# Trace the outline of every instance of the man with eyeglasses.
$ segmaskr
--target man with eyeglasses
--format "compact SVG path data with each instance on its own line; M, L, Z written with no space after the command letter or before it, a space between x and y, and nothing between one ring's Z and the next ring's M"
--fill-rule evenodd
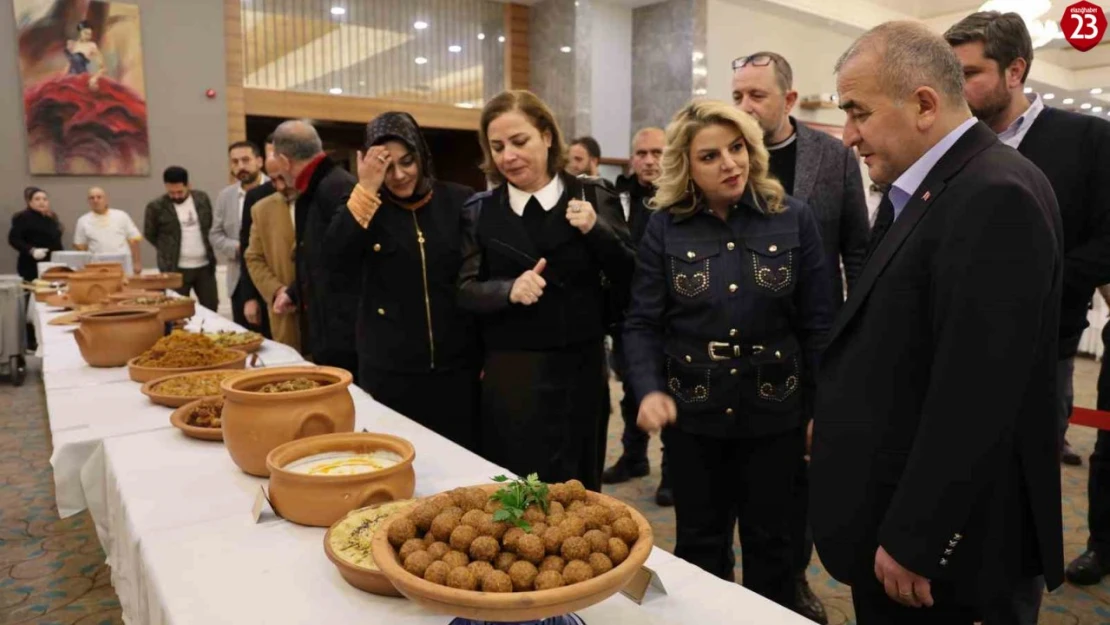
M799 95L792 87L792 68L785 58L774 52L762 51L733 60L732 96L735 105L756 119L764 132L764 142L769 152L771 173L782 183L787 193L807 203L817 218L820 226L827 267L843 267L843 278L840 271L830 272L835 293L844 293L853 286L864 265L869 233L869 220L861 170L855 154L832 137L798 122L790 115ZM799 471L799 476L795 539L798 546L796 553L797 603L803 615L818 623L827 623L827 615L810 588L805 575L813 550L806 524L808 490L807 471Z

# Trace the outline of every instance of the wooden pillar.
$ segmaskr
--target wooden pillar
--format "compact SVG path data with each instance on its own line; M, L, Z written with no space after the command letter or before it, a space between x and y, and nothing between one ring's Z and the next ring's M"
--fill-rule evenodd
M530 89L529 20L530 14L530 8L525 5L508 3L504 6L505 56L505 89Z
M241 0L224 0L224 30L226 83L224 95L227 107L227 132L228 144L246 139L246 119L243 86L244 77L243 68L243 38L241 22Z

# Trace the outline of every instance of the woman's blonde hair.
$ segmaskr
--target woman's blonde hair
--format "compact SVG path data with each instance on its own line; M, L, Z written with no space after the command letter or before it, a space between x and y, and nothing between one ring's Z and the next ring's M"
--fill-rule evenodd
M661 163L662 172L655 184L657 190L652 202L655 208L669 210L672 214L685 215L696 210L700 195L690 175L690 149L693 138L701 130L712 125L722 125L736 129L742 135L749 158L747 186L752 190L755 204L768 213L778 213L785 210L785 192L783 187L769 172L769 156L763 142L762 130L752 117L731 105L721 101L700 99L689 102L675 115L666 130L666 144Z
M487 102L480 116L479 138L483 156L482 170L493 183L498 185L504 183L505 179L496 166L489 143L488 127L495 119L506 113L513 111L520 111L541 134L546 131L551 134L551 145L547 151L547 173L553 177L563 170L566 164L566 147L563 142L563 136L552 111L538 96L528 90L511 90L502 92Z

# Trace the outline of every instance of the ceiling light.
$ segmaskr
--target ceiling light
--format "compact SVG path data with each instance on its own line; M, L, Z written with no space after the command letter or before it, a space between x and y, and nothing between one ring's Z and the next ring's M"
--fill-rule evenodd
M455 106L460 108L471 109L475 108L475 104L468 102L460 102L455 104Z
M343 93L343 92L342 88L338 87L333 87L329 89L329 93L333 95L339 95Z
M359 86L365 86L365 81L359 81Z
M480 40L484 40L485 38L485 34L483 33L479 33L478 32L477 37Z
M421 65L428 63L428 59L424 57L417 57L413 60L416 64Z
M569 46L562 46L560 49L561 52L566 53L570 53L573 49Z
M1072 98L1066 98L1061 102L1065 105L1070 105L1074 103L1074 99Z
M707 67L703 66L697 66L693 68L692 72L695 76L699 76L703 77L708 75Z
M1089 103L1083 103L1080 108L1084 110L1090 109L1093 106Z
M1057 21L1045 16L1052 8L1052 0L988 0L979 7L979 11L997 11L1001 13L1014 12L1021 17L1029 33L1034 48L1039 48L1056 39L1063 39L1063 34Z
M1097 88L1094 88L1090 89L1090 94L1094 95L1098 95L1102 93L1103 92L1102 88L1095 87Z
M498 42L500 43L504 43L505 41L505 37L503 36L499 36L498 38Z
M346 9L342 7L337 6L333 6L330 10L331 14L335 16L341 16L346 14Z
M707 89L703 88L699 88L694 90L694 95L701 96L703 96L707 94Z
M1041 97L1045 100L1052 100L1056 97L1054 93L1046 93Z
M461 51L461 46L457 45L452 45L448 47L449 52L456 53L462 52Z
M417 30L423 30L428 28L428 23L423 21L417 21L413 23L413 28Z
M692 55L692 60L696 63L702 61L704 58L704 53L698 51L694 51Z
M1025 94L1029 94L1033 92L1033 89L1030 87L1026 87L1025 86L1024 91Z
M1098 113L1103 111L1103 107L1101 106L1096 106L1091 109L1092 114L1093 113Z

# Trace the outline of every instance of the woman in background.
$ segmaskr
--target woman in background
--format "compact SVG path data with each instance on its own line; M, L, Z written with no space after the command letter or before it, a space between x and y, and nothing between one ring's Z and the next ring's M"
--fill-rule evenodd
M17 272L25 281L32 281L38 278L37 263L47 261L51 252L62 250L62 234L64 229L58 218L50 209L49 197L45 191L36 187L27 187L24 191L25 209L13 215L8 238L9 244L18 251Z

